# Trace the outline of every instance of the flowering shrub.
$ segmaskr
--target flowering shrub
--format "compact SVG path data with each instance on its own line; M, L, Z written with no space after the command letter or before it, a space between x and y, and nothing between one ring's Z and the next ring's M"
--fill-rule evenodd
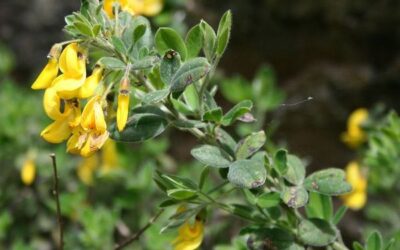
M54 121L41 132L41 136L50 143L66 143L67 152L85 157L95 157L98 150L104 150L115 142L140 143L152 140L170 129L177 129L191 134L198 139L199 145L191 149L191 154L203 167L198 180L182 175L172 175L163 169L154 170L153 180L164 194L164 200L158 204L159 211L142 230L130 237L124 237L114 248L121 249L136 240L170 207L178 208L161 231L173 231L177 233L176 239L168 244L176 249L195 249L201 246L205 234L213 225L210 214L220 209L226 214L238 217L248 222L239 233L246 237L246 246L250 249L306 249L320 247L331 249L347 249L337 226L345 212L345 207L334 210L331 197L341 196L349 207L359 208L364 205L366 184L356 163L350 164L347 175L342 169L328 168L306 175L306 161L282 148L271 147L272 143L262 128L262 123L254 124L257 117L280 104L284 96L268 80L269 72L265 68L260 71L248 95L234 95L227 83L212 82L217 66L227 47L231 33L232 17L230 10L223 15L216 30L203 20L189 30L184 38L174 29L166 27L158 28L154 34L149 21L139 14L153 15L160 11L161 1L107 1L87 0L82 2L81 10L66 17L65 31L71 36L71 40L58 43L51 48L48 63L33 84L32 89L44 89L43 105L45 113ZM352 146L357 146L366 140L359 126L365 118L365 112L350 118L348 131L342 138ZM78 175L86 184L91 185L96 158L86 158L79 169ZM219 87L236 104L225 113L214 98ZM367 243L367 249L395 249L391 242L383 244L378 233L373 233ZM251 124L242 131L243 136L238 140L228 132L237 123ZM106 225L116 225L116 216L100 211ZM83 226L98 218L84 214ZM113 228L104 228L96 234L110 236ZM68 239L62 240L61 222L59 247L68 246ZM90 242L90 235L83 237L83 242ZM97 249L102 245L90 245ZM364 249L360 244L355 249ZM252 115L255 110L259 115ZM104 159L103 164L110 164Z

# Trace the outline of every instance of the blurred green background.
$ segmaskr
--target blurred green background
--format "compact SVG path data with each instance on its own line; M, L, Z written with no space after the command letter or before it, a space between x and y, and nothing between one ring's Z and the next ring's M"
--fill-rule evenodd
M304 100L311 96L314 100L295 105L275 105L272 112L260 111L257 117L262 117L262 124L257 125L271 132L274 141L309 160L310 171L331 166L343 167L358 154L340 142L340 133L346 129L346 120L350 112L359 107L374 108L378 103L389 109L399 110L400 78L400 1L341 0L333 1L238 0L234 1L178 0L167 0L162 15L151 19L155 26L171 25L182 31L202 18L215 27L224 10L232 9L234 20L231 43L223 59L216 80L221 83L222 94L218 97L223 106L228 108L238 99L229 95L229 84L248 85L262 65L267 65L277 80L278 87L283 90L277 103L291 104ZM55 204L51 194L52 172L49 153L56 152L59 165L62 208L66 223L68 249L110 249L116 240L135 232L153 215L162 196L152 181L153 172L157 167L172 173L178 172L198 179L200 168L193 163L189 152L196 140L181 132L173 131L159 139L139 145L117 145L117 160L109 173L101 170L102 152L98 154L99 163L94 172L94 182L90 185L81 180L77 170L84 164L83 159L65 154L65 145L49 145L38 136L48 121L42 110L42 93L29 90L31 83L46 62L46 56L51 45L66 38L62 32L64 16L79 8L80 1L22 0L1 0L0 6L0 249L53 249L53 240L56 236ZM374 227L383 227L391 221L400 221L398 211L388 210L389 222L384 222L375 214L379 207L368 214L361 212L349 212L342 227L346 242L362 238L369 217L377 218ZM228 244L240 225L240 220L216 217L213 232L207 232L204 249L211 249L217 243ZM162 249L174 237L173 233L158 235L163 223L158 223L140 241L132 245L131 249ZM33 184L27 186L22 183L19 172L28 158L34 158L37 174ZM212 235L225 229L226 235ZM391 192L398 190L398 185Z

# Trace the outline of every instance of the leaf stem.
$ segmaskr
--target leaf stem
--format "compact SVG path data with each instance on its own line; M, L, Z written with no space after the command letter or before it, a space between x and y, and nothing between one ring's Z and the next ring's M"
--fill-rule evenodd
M116 244L114 248L114 250L122 249L130 244L136 240L138 240L143 233L158 219L165 210L163 209L161 209L156 215L149 220L147 224L136 233L126 239L120 243Z

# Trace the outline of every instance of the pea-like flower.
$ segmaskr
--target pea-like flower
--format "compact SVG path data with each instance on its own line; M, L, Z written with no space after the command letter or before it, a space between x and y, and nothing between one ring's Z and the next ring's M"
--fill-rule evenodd
M348 120L347 125L347 130L346 132L342 134L342 141L352 148L356 148L366 141L366 135L361 126L368 118L368 111L364 108L360 108L354 111L353 111Z
M129 102L130 98L129 83L129 79L125 78L121 81L120 88L118 97L117 118L117 127L119 131L122 131L125 127L127 122L129 110Z
M101 96L94 96L89 100L84 109L81 116L80 126L78 126L74 129L73 134L70 138L67 143L67 152L79 154L85 157L89 157L90 156L102 147L108 138L109 134L106 129L107 127L101 103Z
M65 111L61 112L61 105L60 103L55 103L52 110L48 111L49 116L55 120L55 121L48 126L41 132L41 136L47 141L51 143L60 143L67 139L71 135L73 128L77 126L80 120L81 114L78 100L71 100L69 101L64 101L64 110ZM51 108L45 106L53 105L44 103L45 110ZM58 112L57 109L58 108L60 109Z
M48 56L49 59L47 64L41 72L35 81L32 85L31 88L36 90L41 89L45 89L51 86L51 85L53 81L57 76L58 72L58 62L61 50L61 45L57 44L52 47Z
M366 203L367 199L367 180L361 171L359 163L355 161L351 161L346 168L346 180L351 184L352 188L352 192L343 196L342 197L345 205L354 210L358 210L364 207Z
M97 65L96 65L92 73L93 74L88 77L87 77L84 83L80 88L79 93L79 98L83 99L88 98L94 95L95 91L99 84L102 78L103 68Z
M79 98L80 90L81 86L85 83L86 77L86 54L84 50L76 43L69 43L62 52L59 61L59 65L60 69L63 74L59 75L53 82L52 85L55 89L60 98L67 99Z
M189 220L179 227L178 231L178 235L172 243L174 247L174 250L194 250L198 248L201 244L204 236L204 224L202 219L198 216L197 215L193 223L189 223L191 222ZM184 207L180 207L179 209L178 207L178 212L182 212L186 209Z
M118 2L122 10L128 12L132 15L137 15L154 16L158 14L162 9L163 5L163 0L105 0L103 6L104 10L107 14L108 16L112 18L114 17L113 8L113 4Z
M33 159L31 158L33 157L28 157L24 162L24 163L21 170L21 179L24 184L28 186L32 184L34 182L36 174L36 167Z

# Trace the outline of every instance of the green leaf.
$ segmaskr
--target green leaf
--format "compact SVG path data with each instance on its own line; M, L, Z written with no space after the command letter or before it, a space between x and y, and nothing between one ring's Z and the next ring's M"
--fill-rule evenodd
M199 96L195 85L194 84L190 84L192 85L187 86L184 92L183 93L183 97L186 103L191 109L191 110L195 111L199 110Z
M91 37L93 36L93 33L91 27L90 27L86 24L82 22L80 22L78 21L74 23L74 25L79 32L84 35Z
M173 77L171 81L171 92L179 92L184 90L186 86L201 79L209 72L210 68L209 62L205 58L197 57L199 58L194 58L187 61L179 68Z
M327 195L341 195L350 192L352 188L350 184L345 181L345 174L343 170L334 168L331 168L322 170L316 172L307 177L304 184L307 190Z
M233 211L232 212L233 214L242 218L251 220L252 218L253 208L249 206L238 204L232 204Z
M203 120L206 121L211 121L216 123L220 123L222 118L222 110L219 106L218 108L209 110L204 113L203 116Z
M165 53L166 52L170 50L174 50L178 52L182 58L182 60L185 60L187 55L187 51L186 46L183 40L175 30L171 28L161 28L156 32L155 37L155 44L159 54L164 55Z
M232 137L231 135L221 128L217 128L216 131L216 138L224 148L225 149L233 156L234 156L234 151L236 147L237 143L236 142Z
M191 150L191 155L196 159L207 166L219 168L228 168L231 163L229 159L229 155L221 149L215 146L209 145L202 145L200 146L195 148Z
M247 113L250 112L253 105L251 101L249 100L245 100L237 104L230 110L225 114L222 120L222 124L225 126L228 126L232 124L237 119Z
M205 166L202 171L200 176L199 185L199 187L200 191L203 187L205 183L205 181L206 181L210 171L210 168L207 166Z
M353 242L353 249L356 250L365 250L363 246L359 243L357 242Z
M379 232L375 231L370 234L367 240L366 246L366 250L382 250L383 245L382 242L382 237Z
M171 101L174 108L176 110L185 115L192 115L194 114L190 107L186 105L186 104L179 100L172 97L174 96L170 95L170 101Z
M227 46L229 41L232 23L232 15L230 10L228 10L223 16L220 21L217 34L217 47L216 52L218 56L222 56L222 55L226 49Z
M337 237L337 233L335 227L327 221L321 219L313 218L315 219L303 220L300 224L298 230L298 236L301 241L306 244L312 246L318 247L322 247L331 244Z
M305 167L303 163L297 156L289 154L288 156L287 154L287 170L285 174L283 176L286 180L292 184L296 185L300 185L303 183L305 175Z
M160 75L162 80L165 84L170 85L173 77L180 67L181 65L181 60L180 55L175 51L171 50L166 52L162 60L161 59L160 70Z
M147 56L141 59L137 60L135 60L131 65L131 70L139 70L148 69L152 67L159 62L159 58L155 56Z
M285 229L281 228L271 228L261 227L252 227L248 227L243 230L241 230L240 234L251 234L249 238L247 247L250 249L260 249L293 250L304 250L304 248L295 242L295 238L291 232Z
M184 189L188 189L195 190L198 188L196 183L191 180L191 179L179 177L179 176L174 175L160 174L161 178L166 182L167 182L169 186L171 186L175 188Z
M342 205L336 212L332 219L332 224L333 222L336 226L339 223L345 214L348 208L347 206Z
M310 197L308 205L306 207L307 218L318 218L328 220L326 221L331 221L333 214L333 207L331 197L321 194L313 192L310 192Z
M199 53L203 45L203 41L202 32L199 24L191 28L188 32L186 37L187 57L188 59L196 57Z
M284 149L280 149L275 153L274 158L274 165L273 163L274 168L280 175L284 175L287 171L288 170L287 161L287 151Z
M195 190L179 189L170 189L172 190L168 190L167 193L168 196L177 200L185 200L190 199L196 196L196 192Z
M139 41L143 36L146 32L147 26L144 24L140 24L136 26L133 32L133 36L132 40L134 44L135 43Z
M125 128L123 131L118 131L115 124L112 125L110 129L110 137L116 141L131 142L139 142L147 140L155 137L161 134L168 127L168 122L166 118L164 113L159 109L155 107L149 106L144 106L132 110L133 115L129 118Z
M306 190L303 187L299 186L294 186L292 187L285 187L282 192L281 194L281 198L284 202L286 204L290 207L294 208L298 208L303 206L307 203L308 199L308 194Z
M172 206L179 204L179 201L178 201L174 199L168 199L166 200L165 200L158 205L158 207L163 208L169 207Z
M207 125L207 124L197 120L175 120L177 121L173 121L173 125L181 129L201 128L205 128Z
M272 192L268 193L264 193L257 197L257 205L258 205L263 208L267 208L274 207L278 206L280 202L280 194L277 192Z
M167 97L170 92L169 89L161 89L163 90L158 90L151 92L147 93L142 99L143 103L148 104L152 104L157 103L161 101Z
M212 61L215 55L216 49L216 40L217 38L214 29L207 23L203 20L200 23L200 28L202 32L203 36L203 50L205 55L208 60Z
M94 37L98 36L99 33L101 29L101 25L97 24L93 26L93 35Z
M125 55L127 53L127 49L124 43L119 37L113 36L112 37L112 43L115 49L120 53Z
M115 70L125 69L126 67L125 63L118 59L113 57L102 57L99 62L102 65L106 68L108 69Z
M257 201L257 197L248 189L242 189L242 191L246 199L251 205L255 205Z
M266 170L264 166L263 162L256 160L250 160L245 159L234 162L229 166L228 179L231 183L239 187L243 188L247 188L249 189L258 187L263 185L265 181L267 174Z
M235 77L222 79L222 80L219 86L222 94L224 98L233 103L236 103L247 99L251 99L253 98L251 85L247 80L242 77L238 76Z
M237 144L236 154L236 158L239 159L245 159L249 157L259 150L260 148L264 146L266 140L266 136L264 131L258 131L260 132L255 132L251 134L242 140Z

